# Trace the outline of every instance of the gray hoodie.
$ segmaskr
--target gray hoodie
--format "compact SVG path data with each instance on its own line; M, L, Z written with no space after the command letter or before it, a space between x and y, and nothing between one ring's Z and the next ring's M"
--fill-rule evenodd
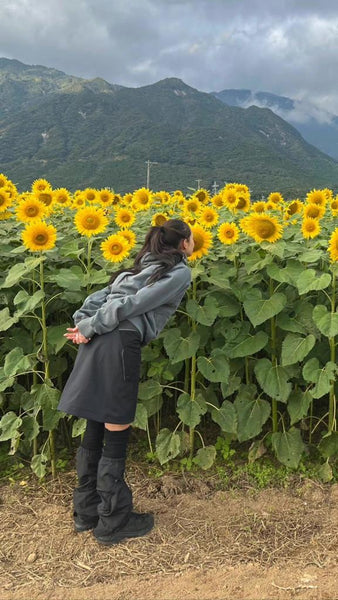
M191 272L185 257L159 280L147 286L147 280L159 266L158 258L150 253L146 253L141 260L142 271L136 275L130 274L120 274L112 284L88 296L80 309L74 313L73 318L80 332L87 338L91 338L96 334L100 335L114 330L121 321L128 320L135 325L142 335L142 345L145 345L158 336L170 317L177 309L186 291L191 283Z

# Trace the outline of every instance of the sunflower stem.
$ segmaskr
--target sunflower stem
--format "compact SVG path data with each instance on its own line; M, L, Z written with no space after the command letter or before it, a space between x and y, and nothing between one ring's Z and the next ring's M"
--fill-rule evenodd
M329 412L328 433L330 433L334 430L335 424L336 407L335 388L335 378L330 383L329 408ZM333 275L332 282L332 286L331 309L332 315L335 314L336 304L336 277L334 272ZM330 352L330 360L336 365L336 359L335 336L329 338Z
M271 336L271 353L272 365L275 367L277 364L276 349L276 324L275 317L270 318ZM274 433L278 431L278 407L277 400L273 398L272 401L272 428ZM270 290L270 297L274 294L273 282L271 278L270 278L269 288Z
M91 263L91 255L93 243L93 239L91 238L88 239L87 248L87 292L88 294L92 286L91 285L90 281Z
M191 401L195 401L196 387L196 383L197 363L196 354L194 354L191 359L190 384L190 393ZM194 451L194 435L195 431L194 427L189 427L189 437L190 459L192 459ZM192 296L195 301L197 297L197 282L195 278L192 285ZM192 319L192 331L195 332L197 327L196 322Z

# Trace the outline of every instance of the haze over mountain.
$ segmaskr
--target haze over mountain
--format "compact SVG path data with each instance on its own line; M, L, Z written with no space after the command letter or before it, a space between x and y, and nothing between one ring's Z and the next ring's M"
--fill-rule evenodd
M245 108L252 106L257 106L261 108L269 108L276 114L294 126L300 132L304 139L318 148L323 152L338 160L338 117L320 108L308 101L301 101L292 99L267 92L255 92L251 90L242 89L227 89L220 92L213 92L213 95L221 100L227 105Z
M136 189L146 184L146 159L156 162L151 171L151 188L173 190L197 187L196 179L201 179L202 187L210 187L215 180L221 188L225 181L238 181L248 184L257 196L278 189L291 197L303 193L314 187L338 187L338 163L304 141L299 132L267 108L250 107L246 109L229 106L211 94L200 92L176 78L165 79L154 84L138 88L129 88L111 84L101 79L87 80L67 75L59 71L41 66L29 66L14 60L0 59L0 168L22 189L27 189L36 177L46 177L55 186L65 186L72 190L89 186L101 187L109 186L122 193Z

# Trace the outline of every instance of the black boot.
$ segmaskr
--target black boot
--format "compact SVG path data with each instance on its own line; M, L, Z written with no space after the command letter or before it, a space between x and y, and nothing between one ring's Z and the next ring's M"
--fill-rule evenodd
M98 513L97 508L100 501L100 497L97 492L96 488L97 484L97 473L98 465L102 452L101 450L90 450L81 446L77 449L76 465L79 482L79 486L75 489L73 494L74 512L74 524L76 532L81 532L95 528L98 522Z
M98 542L107 545L113 545L127 538L143 536L153 528L154 522L153 516L149 514L138 514L132 512L132 494L123 477L125 468L125 458L111 458L103 455L98 465L97 486L97 491L100 496L101 500L97 508L99 517L99 521L94 531L94 535Z

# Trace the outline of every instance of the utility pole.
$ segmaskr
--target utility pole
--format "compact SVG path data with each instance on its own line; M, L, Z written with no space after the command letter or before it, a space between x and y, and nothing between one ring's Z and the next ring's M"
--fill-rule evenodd
M153 162L149 160L148 159L145 163L147 166L147 181L146 185L147 189L150 189L150 166L158 164L158 162Z
M212 190L214 195L218 194L217 193L217 189L219 188L219 186L216 182L215 180L212 186Z
M200 189L202 179L199 179L195 180L197 183L197 189Z

